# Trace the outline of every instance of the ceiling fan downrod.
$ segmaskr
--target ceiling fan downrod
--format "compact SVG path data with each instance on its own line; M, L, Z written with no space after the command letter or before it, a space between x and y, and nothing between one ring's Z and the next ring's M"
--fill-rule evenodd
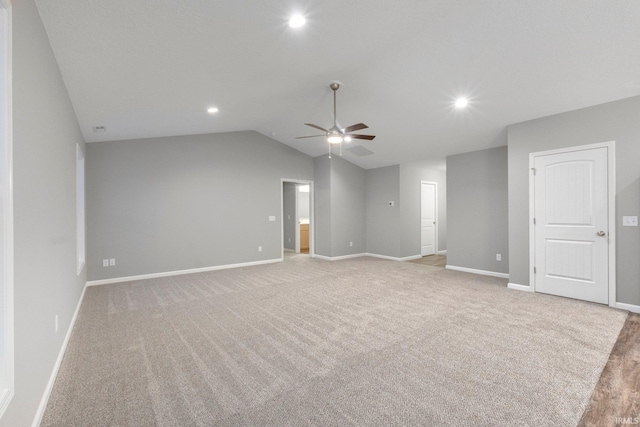
M305 125L324 132L324 135L313 135L296 137L296 139L311 138L324 136L329 144L329 158L331 158L332 144L340 144L339 153L342 157L342 142L350 142L354 139L368 140L372 140L376 137L373 135L366 135L351 133L356 131L369 128L363 123L359 123L343 128L338 127L337 116L337 97L336 93L341 85L336 82L332 82L328 85L333 92L333 100L334 122L332 128L326 129L313 123L305 123Z

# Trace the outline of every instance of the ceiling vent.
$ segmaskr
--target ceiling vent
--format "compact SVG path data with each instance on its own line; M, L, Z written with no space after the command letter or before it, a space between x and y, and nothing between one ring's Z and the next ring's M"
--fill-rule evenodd
M357 157L361 157L369 155L374 154L372 151L360 145L358 145L348 149L349 152L357 156Z

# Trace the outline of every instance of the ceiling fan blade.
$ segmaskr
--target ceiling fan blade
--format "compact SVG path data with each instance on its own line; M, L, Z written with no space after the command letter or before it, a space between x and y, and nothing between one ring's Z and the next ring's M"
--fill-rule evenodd
M312 137L326 137L326 135L310 135L312 136L307 136L295 137L295 139L314 138Z
M364 129L368 128L368 126L362 123L358 123L360 124L355 124L344 128L344 132L347 133Z
M376 137L372 135L351 134L347 136L349 136L354 139L371 140L372 140Z
M328 130L321 127L317 125L308 123L305 123L305 125L315 128L324 132L329 132Z

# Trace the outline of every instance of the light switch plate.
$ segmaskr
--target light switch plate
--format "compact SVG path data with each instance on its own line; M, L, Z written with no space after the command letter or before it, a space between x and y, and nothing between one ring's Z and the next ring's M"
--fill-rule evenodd
M275 221L276 219L276 217L274 216L269 216L269 221Z
M638 216L623 216L623 226L638 226Z

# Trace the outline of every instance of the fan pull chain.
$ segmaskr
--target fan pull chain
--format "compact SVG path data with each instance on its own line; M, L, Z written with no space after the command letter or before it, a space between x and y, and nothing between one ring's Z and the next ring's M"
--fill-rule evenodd
M329 147L329 154L328 158L331 159L331 153L332 155L331 150L331 143L328 143Z

